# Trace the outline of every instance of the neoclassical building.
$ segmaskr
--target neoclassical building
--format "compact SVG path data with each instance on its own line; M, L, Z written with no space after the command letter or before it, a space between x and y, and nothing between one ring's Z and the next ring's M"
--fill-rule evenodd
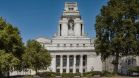
M40 37L35 40L39 42L43 45L41 46L45 47L48 50L52 58L51 65L48 70L53 72L68 73L76 73L80 72L80 73L92 71L107 71L112 72L114 67L112 63L114 57L112 56L106 59L105 63L101 61L101 56L97 55L94 49L94 39L88 38L84 31L84 24L78 9L77 3L75 2L66 2L65 5L65 7L62 15L59 21L58 27L58 31L54 36L54 37L50 39L48 38ZM120 58L119 61L118 69L119 73L127 75L128 74L128 70L130 67L139 66L139 57L135 56L127 56ZM35 73L35 71L29 69L25 71L14 71L10 72L10 74L11 76L16 75L34 75ZM45 70L40 70L40 72L43 72Z
M94 39L88 38L84 31L84 24L82 19L76 2L66 2L65 5L63 13L59 21L58 27L58 31L53 38L50 39L41 37L37 38L36 40L42 44L50 53L52 57L51 65L49 68L50 70L54 72L58 72L63 73L63 72L67 73L71 72L74 73L81 72L79 73L87 72L93 70L98 71L102 71L102 66L101 57L96 55L95 51L94 50Z

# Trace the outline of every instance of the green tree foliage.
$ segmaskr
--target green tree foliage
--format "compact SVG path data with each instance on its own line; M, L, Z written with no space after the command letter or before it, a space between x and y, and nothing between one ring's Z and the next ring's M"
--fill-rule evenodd
M28 40L27 43L25 53L23 55L23 63L25 66L23 67L28 68L30 68L35 70L37 74L38 70L43 69L47 69L48 65L49 67L51 62L51 57L47 50L46 49L45 50L43 46L42 48L42 45L38 42L34 40Z
M136 54L135 55L139 53L138 47L139 42L137 36L138 38L139 32L139 21L137 21L139 18L139 0L109 0L108 4L102 7L101 12L96 18L96 36L95 45L95 49L98 54L101 54L102 60L104 60L110 56L114 56L115 60L114 61L114 72L116 72L117 74L118 68L118 61L120 57L132 54Z
M0 57L4 59L0 59L0 62L2 66L2 68L0 68L0 73L5 72L5 68L7 73L9 71L7 70L15 69L15 67L13 68L13 63L14 65L17 59L18 61L16 64L16 67L20 68L20 64L19 62L21 62L21 61L18 60L22 60L21 59L21 57L24 51L24 48L21 36L20 37L20 33L18 29L19 28L17 28L12 25L8 23L1 17L0 18L0 50L2 50L4 51L0 51L0 56L1 54L2 56ZM7 64L9 65L6 65ZM1 53L2 52L2 54Z
M13 71L19 63L21 61L15 57L12 53L7 53L3 50L0 50L0 68L1 74L3 74L7 73L7 75L9 75L9 71Z
M6 53L8 53L12 52L12 54L19 58L20 58L24 50L21 35L20 37L20 33L18 29L19 28L14 27L10 24L5 22L2 18L1 16L0 18L0 50L5 50Z

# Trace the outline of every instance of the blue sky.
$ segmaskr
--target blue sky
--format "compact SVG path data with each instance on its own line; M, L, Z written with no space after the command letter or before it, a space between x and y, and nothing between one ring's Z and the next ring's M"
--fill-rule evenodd
M0 16L2 16L6 21L19 28L22 37L24 42L25 42L29 39L34 39L38 37L47 37L51 38L57 31L58 22L63 11L64 7L64 3L67 2L78 2L78 5L80 13L84 22L85 32L87 32L90 38L91 37L95 37L95 27L94 29L96 14L97 16L100 12L101 7L106 4L108 0L0 0Z

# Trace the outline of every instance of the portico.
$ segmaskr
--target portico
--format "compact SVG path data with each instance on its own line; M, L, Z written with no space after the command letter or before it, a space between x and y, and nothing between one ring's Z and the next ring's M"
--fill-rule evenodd
M76 73L81 72L81 73L86 71L87 69L86 65L87 67L87 55L56 55L56 72L60 72L60 73L64 72L65 73L70 73L68 72L72 73Z

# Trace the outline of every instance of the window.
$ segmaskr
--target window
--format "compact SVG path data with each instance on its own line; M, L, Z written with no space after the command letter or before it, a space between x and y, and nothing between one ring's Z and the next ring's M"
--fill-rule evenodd
M78 48L79 45L80 44L76 44Z
M60 65L60 55L56 55L56 66L59 67Z
M85 71L85 69L83 69L83 74Z
M80 55L77 55L76 58L76 66L79 66L80 64Z
M83 66L87 66L87 55L83 55Z
M83 27L81 23L81 37L82 35L83 30L82 27Z
M69 10L74 10L74 8L69 8Z
M64 44L64 47L66 47L66 44Z
M64 55L63 58L63 66L64 68L67 64L67 56Z
M83 66L86 66L87 62L85 61L83 61Z
M74 72L73 71L73 69L70 69L70 73Z
M56 73L57 71L59 74L60 70L61 69L56 69Z
M66 73L66 69L63 69L63 73Z
M57 47L61 46L59 45L61 44L57 44Z
M79 73L79 69L76 69L76 73Z
M69 58L69 66L72 67L73 65L73 55L70 55Z
M60 37L61 35L61 30L62 28L60 23L60 25Z
M83 44L83 47L85 47L85 44Z
M72 47L72 44L70 44L70 47Z

